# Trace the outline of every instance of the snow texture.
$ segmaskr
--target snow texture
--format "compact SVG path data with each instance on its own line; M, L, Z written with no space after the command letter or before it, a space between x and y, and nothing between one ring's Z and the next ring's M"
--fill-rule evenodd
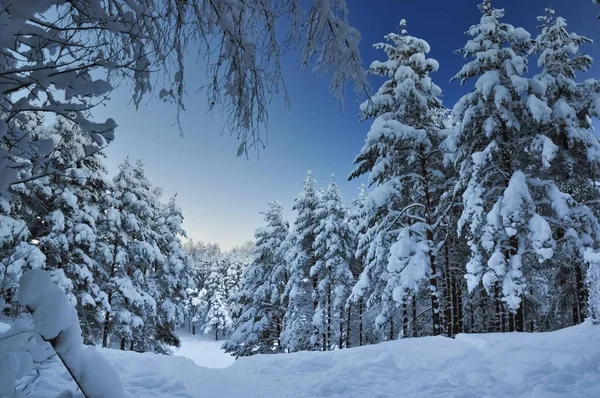
M232 355L225 353L221 348L224 341L207 340L208 335L203 336L193 335L181 330L179 334L181 346L174 351L174 355L190 359L199 367L208 368L225 368L230 366L234 363L235 359Z
M462 334L453 339L438 336L387 342L375 345L330 352L305 352L275 355L260 355L242 358L226 369L212 369L196 367L190 359L146 353L137 353L106 349L99 351L108 359L121 375L126 397L217 397L221 398L306 397L397 397L401 394L408 397L590 397L600 396L600 329L588 323L550 333ZM57 364L42 375L41 388L35 397L47 397L69 386L69 382L63 370ZM210 349L200 341L197 350Z

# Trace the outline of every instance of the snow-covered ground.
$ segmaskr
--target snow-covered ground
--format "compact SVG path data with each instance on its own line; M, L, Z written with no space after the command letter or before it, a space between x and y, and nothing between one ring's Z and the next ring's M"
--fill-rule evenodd
M175 350L174 355L184 357L192 360L196 365L207 368L225 368L233 364L235 360L232 356L224 352L221 348L223 341L210 340L208 336L202 336L194 335L184 330L179 332L181 343L181 347Z
M309 397L524 397L532 398L576 397L600 397L600 327L586 324L555 332L535 334L520 333L477 335L460 335L455 339L436 337L403 340L333 352L305 352L292 354L264 355L240 359L227 368L212 369L196 366L192 360L178 356L166 356L107 350L100 350L120 373L127 395L133 397L216 397L220 398ZM211 358L220 366L223 358L215 354L214 345L192 338L185 338L180 354L192 357L204 364L202 357ZM43 376L39 397L56 396L51 393L72 387L63 369L56 365Z

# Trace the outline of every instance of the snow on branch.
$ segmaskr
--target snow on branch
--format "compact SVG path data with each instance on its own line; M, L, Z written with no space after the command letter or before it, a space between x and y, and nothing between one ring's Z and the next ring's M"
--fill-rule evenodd
M225 116L226 128L241 141L240 155L252 148L258 151L266 142L267 105L272 95L285 88L280 58L287 48L298 47L302 49L302 66L307 68L314 64L314 72L331 74L330 88L337 99L342 99L346 81L354 82L359 93L366 92L367 80L362 68L358 45L361 35L348 23L348 11L345 0L328 1L315 0L306 12L299 0L193 0L189 1L171 0L47 0L38 2L0 1L0 113L3 125L8 126L20 113L35 111L58 114L70 119L99 141L113 139L116 123L110 119L105 122L95 122L90 112L94 107L107 100L116 83L122 80L132 82L132 100L138 107L144 97L155 92L161 100L174 103L179 114L185 110L184 99L186 94L185 75L196 71L184 71L185 58L190 49L207 62L205 91L209 109L216 109ZM284 19L289 27L282 36L275 22ZM153 82L164 82L164 87L153 87Z
M52 346L86 398L119 398L124 396L123 389L118 375L110 363L100 355L94 347L84 346L76 310L69 302L64 292L56 285L52 281L50 277L45 271L37 269L30 271L21 277L18 298L20 304L26 306L31 313L35 328L44 341L48 341Z

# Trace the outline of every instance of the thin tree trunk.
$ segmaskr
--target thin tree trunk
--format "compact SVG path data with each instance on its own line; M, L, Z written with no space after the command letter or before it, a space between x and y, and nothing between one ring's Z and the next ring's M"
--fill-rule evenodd
M524 332L524 317L523 304L524 300L522 300L519 306L514 314L513 325L515 331L520 332ZM519 246L519 238L516 236L512 236L509 240L510 244L509 259L511 255L512 256L517 255Z
M109 330L110 322L110 312L107 310L105 314L103 329L102 338L102 346L103 348L107 348ZM110 304L112 296L112 292L109 292L107 297L108 301L109 305Z
M107 309L106 311L103 328L103 340L102 347L107 348L109 328L110 328L110 311ZM113 248L113 260L111 266L111 271L109 277L109 282L113 278L116 270L116 266L117 250L119 239L118 241L118 236L116 232L114 237L115 241ZM112 299L113 293L110 288L107 295L107 300L109 307L112 303Z
M523 332L524 330L524 312L523 307L521 304L514 315L514 325L515 331L519 332Z
M315 314L318 307L317 291L318 285L318 281L316 276L312 277L313 299L313 315ZM322 346L321 348L324 352L326 349L326 337L324 331L319 329L316 325L313 325L314 329L313 332L316 339L319 334L321 334L321 342ZM316 345L319 343L314 342L315 346L313 349L317 349Z
M455 317L456 324L455 335L463 332L463 310L462 293L462 289L461 282L456 278L452 278L455 286L455 293L453 299L457 300L454 305L455 310L457 315Z
M218 328L215 328L215 341L218 341Z
M339 349L342 349L343 347L343 343L344 339L343 338L343 325L344 327L343 317L340 317L339 324Z
M469 306L470 312L470 330L467 332L471 333L475 333L475 329L474 312L474 306L472 302Z
M423 180L423 188L426 223L429 227L426 232L426 236L431 248L429 252L430 272L430 290L432 310L432 332L434 336L441 334L441 326L439 308L439 300L437 282L437 271L435 261L435 255L433 251L433 242L434 236L433 231L431 228L433 224L433 209L430 191L428 186L429 178L426 162L425 149L423 145L421 145L421 173Z
M574 271L576 283L577 313L577 323L583 323L585 316L584 310L586 301L586 290L583 278L582 269L580 263L576 262L574 267Z
M414 338L418 337L417 310L416 299L416 295L413 294L412 297L412 335Z
M120 345L120 350L125 351L125 342L126 344L125 338L121 338Z
M351 332L351 311L352 305L350 304L349 303L347 317L346 332L346 336L345 347L350 349L351 345L351 338L350 340Z
M494 292L493 296L495 316L495 332L504 332L503 328L504 326L502 311L502 306L503 304L500 299L499 295L500 295L499 283L497 280L494 284Z
M444 249L445 263L445 267L444 271L446 288L445 291L445 314L446 332L448 337L451 337L453 332L454 318L454 307L452 279L449 268L449 260L448 243L447 241Z
M390 318L390 326L388 340L394 340L394 331L393 314Z
M276 318L276 337L274 341L277 346L277 350L281 350L281 342L280 337L281 339L282 324L282 320L279 316L277 317Z
M514 313L511 311L509 311L508 314L508 330L509 332L513 332L515 329L514 318Z
M481 298L482 298L480 302L481 303L482 315L482 323L483 331L485 332L489 332L487 323L486 314L486 301L488 300L483 299L486 297L482 291ZM495 330L493 331L497 331L499 330Z
M331 326L332 322L331 295L331 290L330 286L328 286L327 305L328 306L327 311L327 328L326 341L327 345L326 346L326 350L330 350L331 342Z
M361 296L359 303L359 346L363 346L363 327L364 307L363 299Z
M407 298L405 297L402 304L403 325L403 330L402 337L404 338L408 337L408 311L406 302Z

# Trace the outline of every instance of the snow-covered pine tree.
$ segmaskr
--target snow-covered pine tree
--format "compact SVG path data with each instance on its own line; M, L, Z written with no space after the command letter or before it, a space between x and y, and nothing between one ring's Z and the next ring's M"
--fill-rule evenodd
M563 320L553 327L562 327L583 322L586 312L585 263L584 254L587 250L598 249L600 242L598 192L596 184L600 167L600 142L593 132L592 117L599 117L598 103L600 83L593 78L580 83L575 82L576 74L587 71L593 64L591 56L580 53L580 46L592 42L588 38L568 31L565 19L556 16L553 8L547 8L545 15L537 18L542 22L540 34L536 37L536 47L539 54L538 65L543 70L529 81L528 102L538 102L538 112L531 112L528 129L536 134L527 142L529 151L534 157L528 167L527 174L535 183L531 189L537 202L549 203L539 211L547 220L553 236L557 242L551 262L556 276L544 279L552 285L549 290L557 289L561 293L553 295L550 305L558 310L555 318ZM547 270L535 270L542 279L547 275ZM565 323L564 313L572 313L572 319Z
M171 197L167 204L161 204L159 208L159 216L154 225L158 239L157 245L165 261L155 263L154 269L150 269L148 277L152 280L154 290L153 297L157 304L156 342L154 351L170 352L169 346L179 346L179 339L175 332L177 328L183 325L187 295L186 290L194 285L190 273L190 267L191 259L183 249L180 238L187 236L182 227L183 217L181 210L176 202L176 197Z
M127 158L119 167L119 173L114 177L112 190L106 199L108 201L104 219L100 225L102 239L98 242L99 254L99 263L103 264L105 277L102 288L107 295L108 307L105 311L103 327L102 346L107 346L143 350L148 349L154 336L153 326L156 320L156 302L148 292L146 274L162 255L156 246L155 242L149 239L156 236L151 227L157 202L150 189L150 183L146 180L139 163L135 168ZM154 204L147 203L151 197Z
M313 319L313 324L320 335L323 350L329 350L334 347L343 348L344 342L348 339L346 335L349 319L345 308L347 300L354 282L354 277L351 271L351 265L354 253L355 232L348 220L347 206L342 199L333 175L328 189L321 199L316 210L316 216L319 222L315 230L315 238L313 246L317 260L310 270L310 277L316 280L316 287L317 306Z
M189 239L183 247L191 260L190 271L192 282L192 286L188 291L189 296L187 306L190 311L187 315L188 319L189 327L192 333L196 334L197 327L202 327L206 319L208 308L208 298L213 290L208 288L207 284L208 278L214 268L217 267L223 254L218 244L205 244L202 242L195 242Z
M349 211L348 220L354 232L353 245L353 254L351 264L351 271L356 281L364 269L363 257L356 257L362 225L362 218L364 215L364 209L367 195L365 185L361 184L359 188L359 194L349 206ZM348 330L347 334L346 347L350 347L353 343L362 346L364 341L364 309L365 305L363 297L355 297L351 292L347 301L348 310L350 313L348 329L356 330L351 334L355 336L354 340Z
M54 149L47 164L53 170L61 171L26 183L34 194L29 200L37 203L32 207L38 211L38 222L29 223L37 233L31 237L39 242L39 247L46 256L46 266L56 283L66 291L72 304L76 307L82 327L84 340L89 344L98 344L101 340L102 314L106 306L106 294L100 288L97 281L102 279L100 268L96 258L97 222L102 216L103 197L109 186L107 172L103 164L104 154L98 150L88 134L84 133L77 125L59 116L53 126L42 130L39 140L50 139L55 142Z
M439 208L440 196L446 189L447 180L443 171L443 157L439 147L441 141L440 126L437 116L443 108L439 96L442 90L431 81L429 73L438 70L438 62L425 56L430 50L428 44L423 40L407 35L402 19L399 32L386 35L386 42L374 46L385 51L388 58L385 62L374 62L370 68L369 73L388 78L375 95L361 106L361 118L374 120L363 147L355 162L357 166L352 178L369 172L369 182L377 186L375 192L383 191L388 193L384 203L393 215L394 229L377 225L389 222L387 216L374 219L375 228L384 229L392 233L386 286L383 296L388 303L383 306L384 311L391 305L390 298L401 305L421 290L423 280L429 280L433 326L432 331L433 335L441 333L439 295L437 284L438 274L436 259L437 252L443 239L440 232L445 211ZM382 312L382 318L388 317Z
M361 259L362 269L354 286L350 298L351 302L364 306L363 315L361 322L363 326L362 343L371 344L382 340L395 338L395 327L397 327L399 317L390 297L384 294L386 288L388 275L387 266L390 248L399 224L394 216L396 212L396 204L402 197L400 190L394 188L395 181L390 181L390 185L378 185L366 198L362 214L357 243L356 258ZM384 331L387 325L387 333Z
M235 321L234 330L229 341L224 344L224 350L238 356L246 356L254 354L279 352L281 348L280 338L284 313L284 309L280 304L286 282L286 273L278 272L284 264L282 254L279 249L288 234L289 224L283 217L283 206L277 200L269 204L269 210L263 213L266 225L255 231L255 244L253 260L244 272L242 289L235 295L235 304L240 307L239 311L240 315Z
M45 257L36 245L32 243L31 238L39 224L39 218L44 215L39 206L35 207L30 199L35 197L45 184L41 181L37 182L34 193L30 184L10 184L12 180L31 181L32 169L41 153L47 154L48 141L39 142L40 130L44 121L43 116L35 112L23 112L17 117L5 122L6 113L0 106L0 157L2 164L0 168L0 223L3 227L0 242L0 300L1 310L6 313L18 314L16 296L20 276L29 269L40 268L45 265ZM11 60L0 60L0 67L6 62Z
M234 247L229 251L224 254L223 258L225 270L225 278L226 294L228 298L232 298L240 291L244 271L252 261L254 247L251 241L243 245Z
M457 164L464 208L458 226L459 231L467 237L471 253L467 268L468 285L471 292L481 281L495 300L496 331L506 330L503 301L510 311L509 319L516 330L523 331L523 314L521 302L525 291L526 283L523 273L522 258L525 248L525 240L528 233L529 212L532 201L526 185L526 177L522 170L522 158L516 155L523 146L520 140L523 134L528 134L523 130L524 112L521 99L523 91L522 76L527 70L527 56L532 47L529 32L500 21L505 11L493 7L490 0L484 0L479 6L482 16L479 24L470 27L467 33L471 38L460 52L469 60L453 79L463 83L476 77L475 89L461 98L453 110L457 121L456 136L451 138L458 143Z
M281 338L283 346L289 351L298 351L314 349L320 345L321 341L310 340L315 334L315 329L312 321L318 303L314 295L317 287L317 279L310 276L310 270L316 261L313 245L315 238L315 230L318 224L316 212L320 198L311 172L308 171L303 190L299 193L295 200L293 209L297 211L297 216L292 229L283 244L285 256L285 261L288 265L288 274L289 278L286 287L283 300L288 300L284 321L284 327Z
M214 332L215 340L219 340L219 332L221 332L220 336L224 337L228 334L229 330L232 326L232 322L230 310L228 303L227 288L225 279L225 271L221 264L214 267L208 277L206 282L207 298L207 307L208 309L204 325L204 333Z

